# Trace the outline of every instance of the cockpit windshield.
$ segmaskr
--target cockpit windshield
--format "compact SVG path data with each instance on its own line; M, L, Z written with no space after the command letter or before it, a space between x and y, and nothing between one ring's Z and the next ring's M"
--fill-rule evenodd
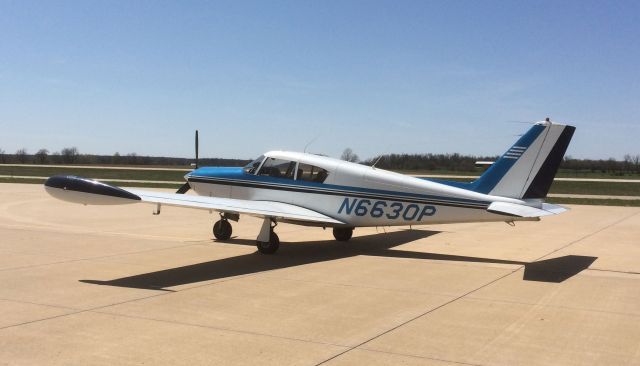
M243 168L245 173L248 174L255 174L260 165L264 159L264 155L261 155Z

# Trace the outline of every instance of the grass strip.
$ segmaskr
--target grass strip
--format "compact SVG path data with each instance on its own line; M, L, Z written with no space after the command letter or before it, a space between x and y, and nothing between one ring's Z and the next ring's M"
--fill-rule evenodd
M635 207L640 207L640 200L630 200L608 199L575 198L555 197L550 197L545 201L549 203L560 204L591 205L612 206Z

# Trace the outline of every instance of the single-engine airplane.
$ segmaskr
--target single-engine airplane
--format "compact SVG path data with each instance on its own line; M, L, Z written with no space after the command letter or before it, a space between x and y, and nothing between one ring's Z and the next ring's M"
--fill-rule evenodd
M46 192L59 199L82 204L110 205L142 202L157 205L155 214L159 214L161 205L185 207L215 211L221 215L213 226L213 235L219 240L228 240L232 234L232 227L229 221L237 221L241 215L255 216L263 219L261 228L257 236L257 248L261 253L272 254L279 248L279 239L274 229L279 221L308 226L331 227L336 241L348 241L356 227L425 225L446 223L538 220L542 217L562 213L568 209L544 201L575 130L573 126L553 123L548 119L535 124L475 181L468 183L411 177L377 168L312 154L271 150L244 167L197 167L198 144L196 131L196 165L194 170L185 175L186 182L175 194L116 187L90 179L73 176L52 176L45 183ZM185 195L192 188L198 195Z

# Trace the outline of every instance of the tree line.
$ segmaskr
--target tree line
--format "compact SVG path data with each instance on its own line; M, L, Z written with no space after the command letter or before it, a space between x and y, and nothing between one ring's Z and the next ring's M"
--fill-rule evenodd
M380 169L407 171L436 171L440 170L451 171L471 172L477 170L475 162L480 161L496 161L500 156L477 156L454 154L390 154L382 155L360 162L365 165L374 165ZM614 158L604 159L576 159L570 156L566 156L561 163L560 169L581 173L594 173L627 174L631 173L640 174L640 154L635 155L627 154L621 161ZM350 149L348 156L354 156Z
M55 152L51 153L46 149L41 149L32 155L28 153L27 149L18 149L15 153L11 154L6 153L3 149L0 149L0 164L67 164L90 165L150 165L173 166L187 166L195 161L191 158L162 157L154 156L145 156L139 155L135 152L123 154L117 152L112 155L81 154L76 147L68 147ZM201 158L199 161L200 165L217 166L243 166L249 163L251 160L239 159L207 158Z
M194 160L190 158L164 157L139 155L134 152L123 154L117 152L112 155L81 154L76 147L68 147L52 153L45 149L41 149L33 154L29 154L26 148L19 149L14 153L7 153L0 147L0 164L59 164L138 165L189 166ZM484 156L462 155L457 153L449 154L389 154L377 156L360 162L358 156L352 149L346 148L341 156L343 160L358 162L365 165L374 165L378 168L391 170L412 171L452 171L471 172L477 170L475 165L476 161L495 161L499 156ZM605 159L576 159L570 156L566 156L561 165L561 169L577 172L608 173L617 174L640 173L640 154L632 155L627 153L621 161L613 158ZM199 165L216 166L244 166L251 160L240 159L202 158Z

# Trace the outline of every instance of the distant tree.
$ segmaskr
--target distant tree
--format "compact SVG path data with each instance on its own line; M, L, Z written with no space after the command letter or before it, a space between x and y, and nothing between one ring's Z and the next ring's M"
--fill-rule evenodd
M122 158L119 152L115 152L111 160L113 165L114 164L121 164L122 162Z
M610 157L606 162L606 170L609 172L614 172L616 171L617 163L616 159L612 157Z
M70 147L66 148L63 148L60 153L62 160L63 163L66 163L71 164L75 163L78 161L79 153L77 148L75 147Z
M49 159L51 163L61 163L61 157L60 152L56 151L55 151L49 155Z
M41 149L34 155L35 161L35 162L40 164L44 164L48 162L48 157L49 151L46 149Z
M17 161L22 164L27 163L28 159L27 149L25 148L21 148L16 151L15 156Z
M138 164L138 157L137 153L133 152L126 155L126 163L130 165L133 165Z
M6 158L5 151L2 149L0 149L0 163L6 163Z
M351 148L346 148L343 152L341 156L341 160L352 162L354 162L354 163L359 161L359 158L357 154L355 154Z

